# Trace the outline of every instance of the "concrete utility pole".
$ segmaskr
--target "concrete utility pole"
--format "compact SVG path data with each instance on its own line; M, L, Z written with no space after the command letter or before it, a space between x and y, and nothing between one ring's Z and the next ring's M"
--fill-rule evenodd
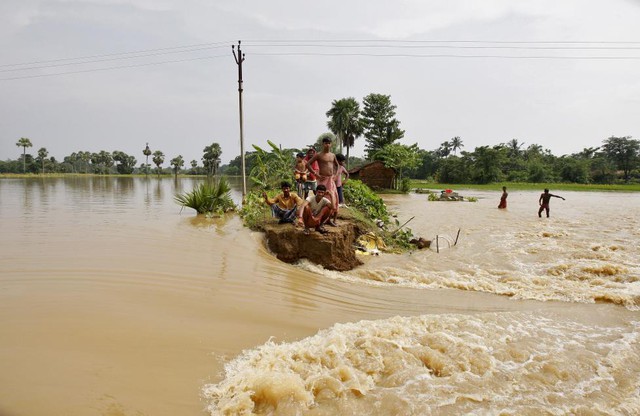
M238 81L239 103L240 138L241 163L243 187L242 196L242 200L244 205L246 193L246 184L245 161L245 156L243 140L243 111L242 94L243 90L242 69L242 64L246 56L241 51L241 42L239 39L238 44L238 50L236 55L235 45L232 45L232 51L235 60L238 66Z

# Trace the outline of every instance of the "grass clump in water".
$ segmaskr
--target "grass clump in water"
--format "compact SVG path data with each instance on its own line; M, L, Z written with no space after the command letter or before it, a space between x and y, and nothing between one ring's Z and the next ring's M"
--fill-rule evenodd
M175 195L174 200L183 207L191 208L195 210L200 214L213 214L220 215L226 212L235 210L235 205L230 195L231 188L226 178L222 177L219 179L208 180L200 184L190 192Z

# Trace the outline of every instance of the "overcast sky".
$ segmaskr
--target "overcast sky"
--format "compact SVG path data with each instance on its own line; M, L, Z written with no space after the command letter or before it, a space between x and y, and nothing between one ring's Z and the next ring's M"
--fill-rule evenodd
M34 145L27 151L35 155L42 146L59 160L75 151L122 150L142 161L145 144L164 153L167 161L180 154L187 162L201 159L204 147L214 142L221 144L223 164L239 154L239 133L237 67L230 49L241 38L243 53L245 151L255 144L264 148L268 139L287 147L303 147L327 131L325 114L333 100L352 96L360 102L369 92L390 95L405 134L404 144L416 143L429 151L457 135L468 152L481 145L493 145L517 139L526 145L539 144L559 156L598 146L610 135L640 137L640 0L467 0L431 1L331 0L320 2L273 0L1 0L0 7L0 160L19 158L23 150L15 145L19 138L28 137ZM362 155L365 141L360 137L352 154Z

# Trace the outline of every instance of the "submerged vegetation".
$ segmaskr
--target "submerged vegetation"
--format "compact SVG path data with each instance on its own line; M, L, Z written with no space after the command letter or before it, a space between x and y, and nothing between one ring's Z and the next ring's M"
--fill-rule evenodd
M210 179L200 184L190 192L176 195L173 199L183 207L191 208L195 210L200 214L213 214L220 215L224 213L235 209L235 205L230 195L231 188L226 178L222 177L218 179Z

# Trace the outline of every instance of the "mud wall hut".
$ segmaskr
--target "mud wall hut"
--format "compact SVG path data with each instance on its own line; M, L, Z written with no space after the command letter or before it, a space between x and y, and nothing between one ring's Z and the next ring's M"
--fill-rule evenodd
M375 161L353 169L349 170L350 178L359 180L375 190L375 188L382 189L391 189L395 188L396 172L393 168L386 167L382 161Z

